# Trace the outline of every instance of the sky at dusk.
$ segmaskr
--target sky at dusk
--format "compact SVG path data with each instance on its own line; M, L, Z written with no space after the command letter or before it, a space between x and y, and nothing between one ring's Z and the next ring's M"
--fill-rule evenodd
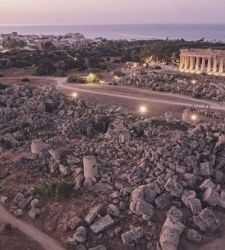
M225 0L0 0L0 25L7 24L128 24L175 23L220 23L225 24Z

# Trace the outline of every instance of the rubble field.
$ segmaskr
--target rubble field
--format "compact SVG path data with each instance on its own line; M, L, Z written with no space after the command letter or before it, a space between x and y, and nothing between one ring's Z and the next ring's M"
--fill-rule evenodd
M225 127L224 123L206 123L189 124L179 120L139 116L131 112L122 111L116 107L95 104L84 99L74 99L61 94L52 86L38 88L28 84L16 84L8 87L0 86L0 201L13 215L29 222L59 241L68 249L91 250L114 250L149 249L154 250L199 249L225 233L223 218L225 206Z
M124 77L117 81L119 85L135 86L141 88L147 88L154 91L167 92L185 95L193 97L199 99L204 99L216 101L221 102L225 101L225 78L221 77L202 75L185 74L174 72L162 72L153 70L144 75L133 77Z

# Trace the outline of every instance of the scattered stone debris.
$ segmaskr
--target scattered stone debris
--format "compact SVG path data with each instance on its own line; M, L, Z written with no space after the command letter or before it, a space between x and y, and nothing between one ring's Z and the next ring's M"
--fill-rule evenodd
M134 243L139 241L144 235L144 231L142 227L138 227L131 229L132 230L126 232L121 235L123 243L127 245L131 245L134 244Z
M215 77L209 76L211 77L204 76L198 75L200 76L189 76L173 72L174 73L166 72L157 72L154 70L149 72L147 74L129 77L123 77L117 80L117 84L122 85L126 85L133 86L141 88L147 88L154 91L158 91L182 94L194 97L194 98L211 99L218 101L223 101L225 97L224 94L225 88L223 79Z
M162 250L178 249L180 240L184 235L189 242L198 243L204 242L204 234L211 235L219 229L221 222L217 212L225 209L225 192L224 182L225 150L224 146L225 125L221 123L202 123L189 124L173 118L170 113L161 118L141 117L130 112L124 112L117 108L93 104L83 99L71 99L57 92L53 87L37 88L31 85L22 84L8 87L0 91L0 154L0 169L8 168L8 174L3 177L4 185L0 186L1 196L0 200L16 217L31 218L42 225L44 229L52 231L69 247L78 249L105 250L116 241L120 240L121 247L135 246L139 249L155 249L159 244ZM111 244L107 244L106 237L110 237ZM129 227L131 220L134 226Z
M90 229L96 234L97 234L107 229L115 223L115 222L110 215L107 215L99 219L94 223L90 226Z

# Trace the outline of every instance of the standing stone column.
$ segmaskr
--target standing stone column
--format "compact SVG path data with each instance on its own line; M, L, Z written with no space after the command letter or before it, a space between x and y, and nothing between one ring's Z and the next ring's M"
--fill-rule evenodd
M206 59L204 58L202 58L201 71L204 72L205 71Z
M213 72L216 73L217 72L217 68L218 64L217 58L214 58L213 68Z
M192 71L194 68L194 57L192 55L190 58L190 70Z
M212 59L210 58L208 59L208 63L207 72L210 73L211 73L212 69L211 71L212 67Z
M188 67L187 62L187 56L185 56L184 61L184 70L187 70L187 65Z
M181 56L180 58L180 62L179 69L182 70L184 69L185 65L185 56Z
M190 68L190 57L188 55L186 58L186 62L185 65L186 63L185 68L188 72Z
M220 60L219 73L223 73L224 71L224 60L222 57Z
M199 70L200 62L200 58L198 56L196 59L195 68L195 72L198 72Z

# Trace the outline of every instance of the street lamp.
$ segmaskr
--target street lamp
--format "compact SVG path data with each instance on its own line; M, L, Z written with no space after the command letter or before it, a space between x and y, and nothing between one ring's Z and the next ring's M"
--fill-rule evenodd
M147 107L143 105L142 104L139 108L139 112L142 114L145 114L147 111Z
M78 96L77 92L73 92L72 95L72 97L76 99Z
M191 117L190 117L193 122L195 122L199 119L198 118L197 114L192 114Z

